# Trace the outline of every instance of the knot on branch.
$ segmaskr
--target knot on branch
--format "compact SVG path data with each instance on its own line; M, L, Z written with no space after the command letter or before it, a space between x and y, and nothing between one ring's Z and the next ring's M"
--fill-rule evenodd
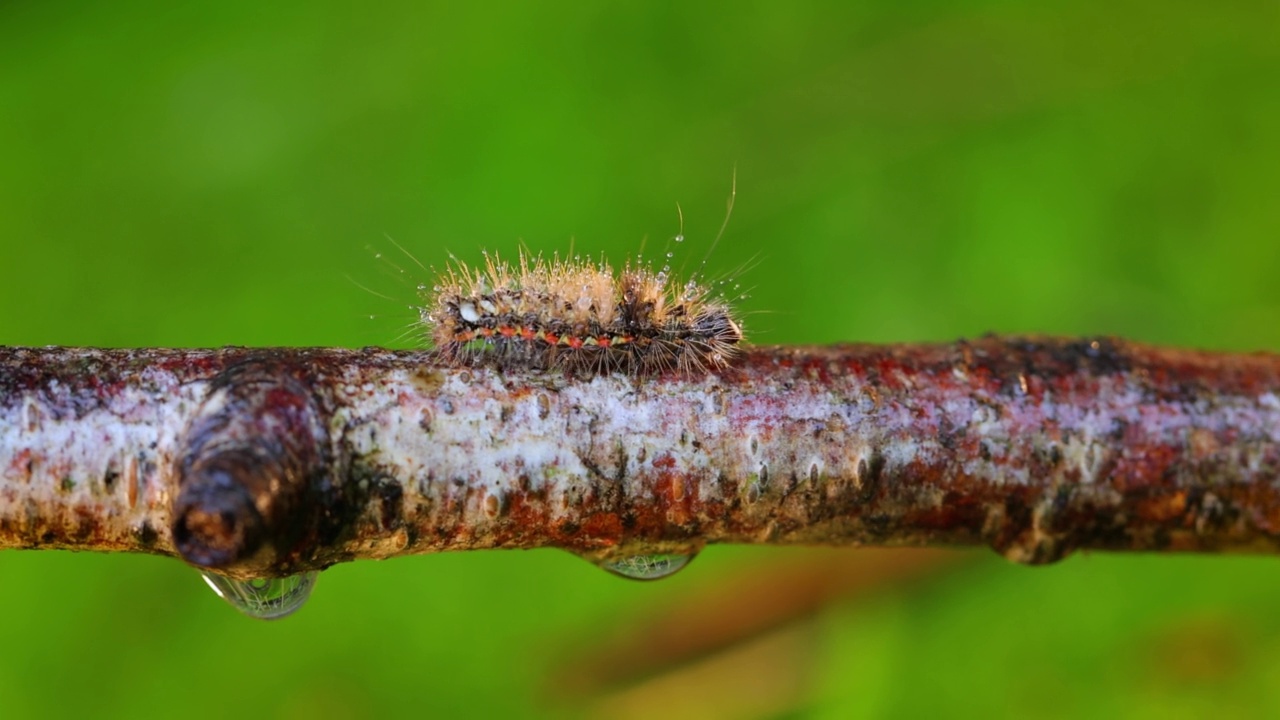
M248 359L225 370L212 381L210 391L183 434L177 461L179 489L173 508L173 536L178 553L191 565L246 574L286 574L321 528L326 500L323 491L334 487L325 412L298 365L268 356Z

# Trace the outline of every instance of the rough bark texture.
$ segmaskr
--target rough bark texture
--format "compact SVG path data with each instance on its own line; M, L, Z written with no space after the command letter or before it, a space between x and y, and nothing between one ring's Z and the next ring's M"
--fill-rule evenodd
M994 337L943 345L755 348L731 369L694 376L572 378L559 373L443 367L429 353L331 349L127 350L0 348L0 546L168 553L233 576L281 575L353 559L447 550L556 546L601 559L643 552L692 552L707 543L989 545L1016 562L1049 563L1075 548L1165 551L1277 551L1280 547L1280 357L1162 349L1119 341Z

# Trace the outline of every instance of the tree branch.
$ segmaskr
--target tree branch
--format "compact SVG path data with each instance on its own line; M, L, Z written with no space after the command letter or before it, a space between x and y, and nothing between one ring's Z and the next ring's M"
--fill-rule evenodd
M707 543L934 545L988 544L1015 562L1050 563L1076 548L1160 551L1277 551L1280 547L1280 356L1223 354L1156 348L1121 341L991 337L945 345L754 348L729 370L697 375L568 377L552 372L447 367L425 352L325 349L128 350L0 348L0 546L170 554L233 577L284 576L349 560L448 550L558 546L600 561L657 552L691 554Z

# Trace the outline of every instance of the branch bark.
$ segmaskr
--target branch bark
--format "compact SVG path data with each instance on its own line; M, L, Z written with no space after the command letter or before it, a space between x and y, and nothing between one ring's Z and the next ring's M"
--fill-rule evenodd
M1277 551L1280 547L1280 356L1222 354L1150 347L1116 339L987 338L942 345L779 347L751 349L732 369L698 375L568 377L558 373L442 366L430 353L332 349L133 350L0 348L0 547L144 552L171 555L233 577L288 575L353 559L463 549L561 547L600 561L653 552L692 553L707 543L930 545L989 545L1016 562L1049 563L1078 548L1151 551Z

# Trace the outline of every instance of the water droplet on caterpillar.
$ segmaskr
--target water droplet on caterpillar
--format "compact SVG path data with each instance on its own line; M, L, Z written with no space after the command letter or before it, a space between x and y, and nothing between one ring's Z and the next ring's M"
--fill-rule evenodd
M673 238L674 242L678 243L682 243L686 237L682 234L678 234ZM668 253L668 257L671 257L671 253Z
M215 593L245 615L264 620L271 620L283 618L298 610L308 599L318 576L318 572L307 572L283 578L258 578L247 580L232 579L206 570L201 576Z
M696 552L683 553L662 553L637 555L600 562L599 566L605 570L619 576L636 580L656 580L668 577L681 570L696 556Z

